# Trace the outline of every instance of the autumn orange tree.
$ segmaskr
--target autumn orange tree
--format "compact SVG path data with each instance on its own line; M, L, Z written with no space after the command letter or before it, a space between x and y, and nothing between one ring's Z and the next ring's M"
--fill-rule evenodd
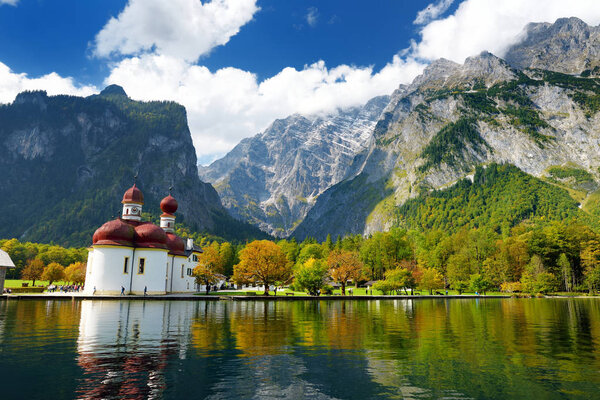
M211 285L217 283L218 279L217 274L223 273L224 261L222 256L220 253L218 243L214 242L214 243L204 248L202 253L199 257L197 266L194 268L193 273L195 280L198 285L205 285L207 294L209 293Z
M251 283L265 286L265 290L264 294L268 296L269 285L279 281L285 281L290 278L291 270L286 255L278 245L268 240L255 240L247 245L240 253L240 262L234 266L233 280L239 284L244 283Z
M38 259L32 259L27 262L27 264L23 270L21 276L23 280L33 280L33 286L35 286L35 281L41 278L45 266L43 261Z
M357 252L340 250L337 250L330 253L327 260L327 264L329 268L329 272L332 279L341 284L341 291L342 295L345 295L345 287L348 280L352 280L355 282L360 278L363 265Z
M67 281L77 285L85 283L86 264L81 262L77 262L68 266L64 271L64 276Z
M210 290L210 286L215 284L218 282L218 278L215 272L211 268L206 265L200 263L193 269L193 274L195 278L195 282L199 285L205 285L206 289L206 294L208 294Z
M65 278L65 270L63 266L57 263L50 263L44 270L42 274L42 279L49 281L49 286L55 281L59 281Z

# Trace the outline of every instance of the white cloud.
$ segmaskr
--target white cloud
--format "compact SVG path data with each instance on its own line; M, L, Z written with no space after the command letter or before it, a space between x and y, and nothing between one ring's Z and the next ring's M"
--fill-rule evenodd
M421 31L421 42L413 44L413 55L428 60L433 60L443 57L458 62L463 62L465 58L487 50L501 57L509 47L515 42L527 23L532 22L554 22L557 18L574 16L580 18L589 24L597 26L600 22L600 8L598 0L544 0L542 3L538 0L465 0L459 6L455 13L445 18L434 21L425 26Z
M377 95L390 93L401 83L409 83L424 67L423 63L443 57L462 63L466 57L488 50L500 56L515 42L526 24L533 21L553 22L560 17L577 16L592 25L600 25L600 8L595 0L545 0L542 6L538 0L464 0L453 14L437 20L452 1L439 0L419 13L414 23L424 23L419 32L422 37L378 72L372 68L343 65L327 68L322 60L300 70L285 68L275 75L261 82L251 72L231 67L212 71L194 61L217 45L226 43L258 10L255 0L216 0L204 4L197 0L131 0L118 17L111 19L96 37L95 51L98 56L131 55L111 65L111 73L104 82L121 84L132 98L143 100L173 100L185 105L197 153L201 160L207 161L228 151L242 139L263 130L275 119L298 113L328 112L337 108L360 104ZM79 87L69 78L63 78L54 73L38 78L31 78L24 74L15 74L0 62L0 102L10 102L19 91L30 89L45 89L51 94L64 93L86 95L97 90L89 86Z
M536 0L464 0L452 16L427 23L419 32L423 38L377 73L372 68L342 65L328 69L322 61L308 66L301 70L286 68L274 76L261 82L250 72L234 68L225 68L214 72L201 65L194 65L188 58L166 53L159 47L152 53L126 59L116 64L106 82L121 84L133 98L144 100L159 99L170 99L185 105L197 153L202 161L225 153L242 139L265 129L273 120L295 113L305 114L330 111L336 108L360 104L377 95L390 93L401 83L409 83L425 66L414 59L431 60L443 57L462 63L466 57L488 50L500 55L517 37L527 23L533 21L553 21L562 16L578 16L592 24L600 23L600 7L595 7L596 0L572 0L567 3L560 0L547 0L542 8ZM439 17L452 2L441 0L419 14L416 21Z
M20 0L0 0L0 6L5 4L9 5L16 6L19 1Z
M215 0L203 3L199 0L130 0L123 11L115 18L111 18L96 36L93 51L96 56L107 57L114 55L138 55L145 52L152 52L175 57L190 61L194 61L217 46L226 44L232 36L236 35L241 27L252 20L253 16L259 9L256 4L256 0Z
M96 93L97 89L92 86L79 86L75 84L73 79L69 77L63 78L54 72L37 78L31 78L23 73L14 73L9 67L0 62L0 103L11 103L17 94L26 90L45 90L50 95L67 94L81 96L87 96Z
M174 100L184 105L188 112L188 119L197 152L201 160L206 160L217 154L224 154L244 138L255 134L264 129L276 118L282 118L294 113L308 114L331 111L339 107L358 105L377 95L388 94L400 83L407 83L422 70L423 66L413 60L405 61L397 57L376 74L371 67L360 68L343 65L328 69L322 60L300 70L285 68L276 75L259 83L256 76L249 72L234 68L226 68L213 72L202 66L192 64L176 58L162 55L145 55L124 60L114 67L105 84L121 84L131 97L140 100Z
M318 10L316 7L309 7L307 11L306 18L306 20L309 26L314 27L317 25L319 15Z
M416 18L413 22L414 24L421 25L426 24L436 19L449 9L449 7L453 4L454 0L440 0L436 3L429 4L426 8L418 12Z

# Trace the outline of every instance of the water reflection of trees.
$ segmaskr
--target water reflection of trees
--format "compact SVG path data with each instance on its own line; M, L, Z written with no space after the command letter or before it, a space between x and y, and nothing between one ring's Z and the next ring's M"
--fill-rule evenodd
M245 398L283 395L292 398L308 394L315 397L384 397L396 398L439 397L506 397L535 398L585 397L599 385L600 304L596 299L424 300L355 301L351 300L328 301L176 302L104 302L38 301L6 303L0 313L0 344L12 366L8 376L15 376L26 367L15 364L19 352L27 353L27 369L46 368L48 349L52 344L63 356L61 363L68 363L69 343L76 343L76 362L83 373L74 390L79 398L121 398L202 397L219 396ZM78 371L68 371L70 377Z

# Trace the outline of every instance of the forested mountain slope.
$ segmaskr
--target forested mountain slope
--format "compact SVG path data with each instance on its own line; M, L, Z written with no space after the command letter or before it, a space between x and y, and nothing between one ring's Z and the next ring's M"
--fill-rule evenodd
M537 34L536 43L524 40L521 45L513 48L505 57L520 65L543 65L550 69L518 69L490 53L468 58L463 65L442 59L432 63L410 86L397 89L376 125L370 147L356 159L352 168L356 173L323 193L293 235L300 239L310 236L323 240L327 234L369 233L390 228L397 223L398 208L408 200L431 191L449 187L464 177L473 175L477 166L494 163L511 164L529 175L560 181L568 187L574 199L588 211L600 178L600 79L595 75L596 56L600 47L598 28L588 27L581 21L572 18L559 20L554 24L529 25L528 31ZM538 57L546 47L552 49L557 42L562 43L564 51L572 55L568 59L556 58L553 62ZM587 27L587 43L580 40L582 24ZM578 176L585 176L587 183L583 186L576 182ZM582 62L572 63L576 53Z
M47 96L45 92L25 92L18 95L12 104L0 106L0 196L2 200L0 216L0 238L15 237L30 241L80 246L89 244L94 230L107 220L120 214L122 194L132 185L134 175L140 175L137 182L145 196L144 211L159 215L159 201L168 193L169 186L173 186L173 194L179 202L178 221L183 222L191 229L225 236L262 235L257 230L233 219L222 206L218 195L211 185L200 181L197 174L196 157L189 130L184 106L171 102L139 102L130 100L120 86L109 86L101 94L84 98L69 96Z

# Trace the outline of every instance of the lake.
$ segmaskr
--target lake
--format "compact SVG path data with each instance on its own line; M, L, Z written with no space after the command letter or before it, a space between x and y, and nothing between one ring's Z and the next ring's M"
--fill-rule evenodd
M142 301L0 300L0 394L1 398L104 399L180 399L188 398L199 399L440 399L583 399L600 398L600 299L480 299L355 300L321 301Z

